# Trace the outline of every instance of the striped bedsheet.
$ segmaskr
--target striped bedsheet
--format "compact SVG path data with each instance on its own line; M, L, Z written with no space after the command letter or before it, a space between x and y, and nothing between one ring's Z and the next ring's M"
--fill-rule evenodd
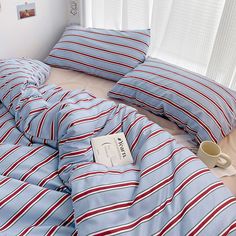
M221 235L236 234L236 200L217 178L187 149L177 144L171 135L132 108L121 104L117 105L113 102L97 98L88 92L79 90L75 91L62 90L60 87L43 85L49 74L49 68L36 60L14 60L0 61L0 172L0 235L77 235L157 235ZM93 162L93 152L90 141L92 137L110 134L124 131L132 153L134 164L121 167L107 167Z

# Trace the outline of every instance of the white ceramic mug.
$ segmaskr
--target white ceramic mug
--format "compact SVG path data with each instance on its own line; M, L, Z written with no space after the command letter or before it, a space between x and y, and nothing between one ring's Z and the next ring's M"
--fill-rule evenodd
M200 146L197 155L210 169L216 166L223 168L226 168L230 166L231 165L231 161L229 156L224 153L222 153L221 148L215 143L211 141L205 141L200 144Z

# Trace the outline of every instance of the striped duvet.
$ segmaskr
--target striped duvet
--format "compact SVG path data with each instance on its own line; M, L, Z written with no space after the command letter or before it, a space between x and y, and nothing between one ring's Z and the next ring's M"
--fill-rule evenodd
M171 135L145 117L136 113L135 109L121 104L117 105L110 101L96 98L87 91L69 91L63 90L59 87L43 85L49 75L49 68L36 60L14 60L0 61L0 179L0 235L77 235L152 235L222 235L235 234L236 226L236 200L223 185L189 150L177 144ZM110 168L93 162L93 152L90 141L92 137L121 132L125 132L135 164L121 167L117 166Z

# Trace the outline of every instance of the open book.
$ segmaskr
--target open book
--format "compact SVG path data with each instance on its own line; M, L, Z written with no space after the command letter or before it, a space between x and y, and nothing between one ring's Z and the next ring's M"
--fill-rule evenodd
M91 141L94 153L95 160L96 162L110 167L120 165L127 165L133 163L133 159L125 136L124 133L117 133L117 134L102 136L94 138Z

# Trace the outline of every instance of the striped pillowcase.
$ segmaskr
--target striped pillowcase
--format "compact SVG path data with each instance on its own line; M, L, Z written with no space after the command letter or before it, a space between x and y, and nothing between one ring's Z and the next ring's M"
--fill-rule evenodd
M83 28L77 25L73 25L66 28L62 37L52 50L45 61L47 64L58 67L66 68L105 78L117 81L145 60L146 54L148 50L150 41L150 30L121 31L115 30L98 29L88 28Z
M173 121L191 135L196 142L200 143L206 140L210 140L218 142L231 132L236 125L236 92L229 89L211 80L204 76L197 74L160 60L149 58L130 73L120 80L107 95L114 98L122 99L140 106L158 115L164 116Z

